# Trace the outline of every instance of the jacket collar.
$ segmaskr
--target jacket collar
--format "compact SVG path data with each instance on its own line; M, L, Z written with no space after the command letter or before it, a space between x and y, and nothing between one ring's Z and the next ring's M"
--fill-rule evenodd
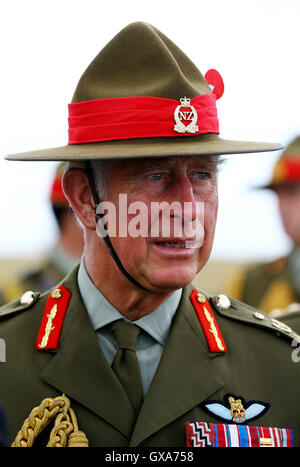
M222 380L212 367L209 359L222 354L210 354L204 337L201 330L193 308L190 301L189 296L194 287L190 286L184 288L182 299L176 314L165 350L149 391L140 412L131 440L131 445L136 446L149 436L195 407L221 388L224 384Z
M60 391L83 405L114 426L126 436L129 436L132 431L133 421L133 411L118 380L108 364L101 350L96 336L80 295L77 283L78 266L76 267L62 283L72 294L66 314L60 339L58 351L43 370L41 374L42 379L56 388Z
M78 286L84 304L91 321L94 331L98 330L110 323L119 319L124 319L123 315L111 305L98 288L94 284L90 278L86 270L83 256L82 258L78 273ZM179 305L183 289L179 289L166 299L157 309L134 322L155 340L159 342L163 346L165 346L173 318Z
M106 360L101 350L95 333L81 298L77 283L78 266L62 283L72 293L60 339L58 351L44 368L41 374L42 379L81 404L108 422L130 439L130 445L135 446L154 433L191 409L217 391L223 386L223 382L212 367L209 359L215 355L209 353L197 319L189 298L193 286L184 288L180 304L173 322L166 348L134 427L133 413L123 389Z

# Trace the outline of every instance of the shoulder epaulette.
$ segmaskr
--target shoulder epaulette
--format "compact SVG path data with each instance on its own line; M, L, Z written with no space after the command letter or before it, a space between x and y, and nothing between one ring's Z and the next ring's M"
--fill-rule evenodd
M0 320L3 318L9 317L13 315L24 311L30 308L35 304L38 299L40 295L39 291L35 293L31 291L27 291L19 298L11 302L4 305L0 308Z
M268 315L244 303L238 301L225 295L218 295L216 296L212 296L209 300L211 304L218 313L227 318L265 329L274 333L279 336L298 341L300 344L300 335L283 322Z
M300 333L300 313L299 304L297 304L298 308L298 312L297 310L284 312L278 316L278 319L294 329L298 333Z

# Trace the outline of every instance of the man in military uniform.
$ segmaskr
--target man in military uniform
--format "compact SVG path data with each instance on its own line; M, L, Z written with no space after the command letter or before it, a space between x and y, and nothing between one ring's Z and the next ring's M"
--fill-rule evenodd
M221 96L223 87L220 75L214 70L203 76L183 52L161 32L149 24L133 23L121 31L96 57L81 77L69 108L70 116L69 143L66 147L8 156L10 160L49 159L70 160L63 181L64 190L85 231L85 246L82 261L57 287L43 294L29 292L0 310L0 333L7 345L7 362L1 366L0 396L9 416L11 435L17 445L40 444L42 438L34 438L48 420L49 414L60 414L59 427L49 435L51 446L61 442L61 427L72 430L79 439L78 428L85 433L90 446L173 446L216 445L287 446L300 443L299 398L298 392L299 368L290 358L292 340L300 337L286 325L223 295L213 297L195 289L191 282L208 259L212 247L217 213L217 171L219 154L265 151L279 149L277 144L230 141L219 138L216 98ZM154 203L163 203L163 208L152 217ZM164 230L160 221L169 219L171 231ZM187 226L181 235L178 229L185 221ZM159 224L156 235L150 230ZM29 412L22 431L17 433ZM73 410L68 419L69 402Z
M75 217L63 192L61 182L65 164L61 163L57 168L51 186L49 197L54 217L57 223L59 232L57 242L53 248L49 251L39 266L24 273L18 277L6 278L0 289L0 303L3 304L14 300L28 290L36 290L43 292L56 285L80 261L83 249L83 233L81 228L78 224Z
M277 195L280 214L285 231L293 243L292 251L287 256L279 258L269 263L259 264L239 273L232 282L228 292L237 299L262 310L275 316L280 316L286 310L289 305L300 302L300 206L300 137L296 137L286 148L275 165L271 182L263 188L272 190Z

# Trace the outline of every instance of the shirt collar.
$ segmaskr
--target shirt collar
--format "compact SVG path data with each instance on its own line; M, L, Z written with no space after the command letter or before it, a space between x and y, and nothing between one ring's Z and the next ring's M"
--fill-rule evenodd
M94 284L87 273L84 262L84 257L82 257L78 273L78 284L80 292L90 318L94 331L98 330L110 323L119 319L125 319L121 313L113 307ZM182 293L182 289L177 290L169 297L156 309L152 312L133 322L139 326L161 344L165 345L168 336L172 321L178 307Z

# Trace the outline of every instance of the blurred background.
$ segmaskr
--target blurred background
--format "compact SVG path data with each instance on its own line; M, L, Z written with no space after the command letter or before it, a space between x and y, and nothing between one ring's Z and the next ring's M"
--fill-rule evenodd
M187 2L176 0L127 1L75 0L11 0L0 4L1 85L0 124L0 190L1 212L0 247L0 280L38 264L56 243L59 231L49 201L49 192L57 164L48 162L13 162L4 160L4 155L67 144L67 108L81 74L96 55L118 31L134 20L152 23L178 45L192 60L204 75L209 68L216 68L224 79L225 93L218 103L221 136L230 139L279 142L285 146L300 133L300 93L299 30L300 0L219 0L211 1L191 0ZM224 290L231 276L242 266L258 262L270 261L289 252L291 244L282 227L277 208L277 201L274 193L255 189L270 180L273 167L281 152L228 156L219 176L220 207L214 248L210 261L197 279L197 285L214 293Z

